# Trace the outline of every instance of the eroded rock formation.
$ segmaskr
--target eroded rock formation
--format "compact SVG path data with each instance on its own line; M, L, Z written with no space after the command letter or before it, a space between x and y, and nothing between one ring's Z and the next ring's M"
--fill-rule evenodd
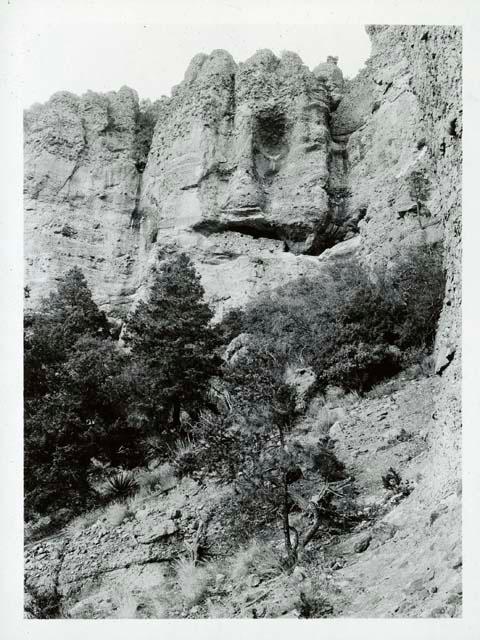
M346 163L337 161L336 145L330 136L330 113L343 88L343 77L336 63L328 62L312 74L296 54L286 52L280 59L265 49L238 66L226 51L216 50L210 55L198 54L192 61L181 84L173 89L171 98L161 101L146 168L136 163L139 111L137 95L127 88L105 95L89 93L79 98L67 93L56 94L47 104L31 108L26 115L26 232L27 282L31 284L33 302L51 287L55 278L73 264L81 265L100 302L114 314L124 311L148 283L149 267L173 251L186 251L196 262L209 298L219 308L242 304L258 291L319 269L318 253L355 233L355 224L350 224L340 194Z
M358 560L339 572L344 616L458 616L461 596L460 458L461 238L461 30L457 27L411 26L369 26L373 54L355 79L345 82L334 57L310 72L295 54L287 53L280 59L262 50L240 66L223 50L196 56L170 98L162 100L145 168L137 159L139 106L136 94L127 88L104 96L89 93L80 98L64 93L54 95L46 105L31 108L26 115L26 237L27 283L32 285L32 302L50 289L56 277L76 263L84 270L97 298L112 314L125 313L132 301L148 287L149 267L175 251L184 251L193 257L209 298L219 310L244 303L255 294L303 274L319 273L326 261L354 252L367 261L388 265L404 243L443 241L447 274L445 302L437 333L435 377L399 393L398 397L378 400L378 432L386 414L403 426L406 420L422 455L410 451L402 462L415 484L415 491L380 522L392 533L365 548ZM372 428L372 405L363 407L338 442L356 459L361 453L378 460L375 437L366 446L363 434ZM422 169L432 187L424 206L429 215L418 221L408 186L409 174ZM136 572L147 560L131 550L127 566L118 560L119 575L100 564L95 581L123 579L125 571ZM69 566L78 571L78 558L67 556L63 571L53 582L66 593L70 585ZM415 394L414 408L423 407L418 416L406 410ZM85 545L86 567L96 555ZM80 573L79 586L89 592L87 578ZM360 473L371 466L359 460ZM365 422L357 436L359 414ZM367 483L381 482L377 474ZM38 574L29 572L33 585Z
M394 257L401 242L442 238L445 203L441 181L446 177L437 171L438 158L450 165L449 149L461 134L460 98L449 90L453 81L438 82L439 92L426 91L426 74L437 73L453 78L459 72L453 55L458 36L452 29L439 29L369 27L374 52L355 80L345 83L336 58L331 56L311 72L295 53L285 52L280 59L267 50L259 51L244 63L236 64L228 52L220 50L194 56L182 82L158 106L158 117L149 152L143 162L137 161L142 115L135 92L127 88L104 95L89 92L80 98L63 92L25 112L25 139L26 279L33 304L53 286L55 279L76 263L83 269L99 303L113 315L125 315L135 298L148 290L149 268L173 252L184 251L194 259L209 298L220 314L224 308L240 305L259 292L305 274L320 272L324 259L353 250L374 261ZM422 230L410 213L413 207L407 184L409 173L418 168L426 170L432 181L432 196L427 205L431 215ZM442 108L432 132L429 108L434 105ZM434 59L438 38L450 45ZM440 57L446 60L443 72L439 72Z
M46 104L33 107L25 113L25 235L26 283L30 284L33 303L53 288L57 277L76 264L81 267L92 286L100 304L115 308L135 289L137 256L139 244L138 233L134 223L140 186L140 175L135 165L136 139L136 126L139 113L138 98L134 91L125 87L119 91L101 95L89 92L80 98L66 92L56 93Z

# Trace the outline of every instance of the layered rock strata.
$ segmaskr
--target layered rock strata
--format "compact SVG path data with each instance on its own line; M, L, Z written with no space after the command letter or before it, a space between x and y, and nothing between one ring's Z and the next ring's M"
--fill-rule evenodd
M137 95L127 88L107 95L88 93L80 98L66 93L56 94L46 105L33 107L26 114L25 156L26 160L25 185L27 281L31 286L34 303L70 265L77 264L84 270L99 302L114 314L123 312L148 286L149 268L173 252L185 251L195 260L209 298L219 308L240 305L260 291L320 269L316 255L355 233L355 225L349 224L338 198L338 173L343 174L345 165L336 163L330 132L330 113L343 88L343 77L335 62L324 63L324 70L311 73L296 54L286 52L280 59L265 49L238 66L227 52L218 50L209 55L199 54L193 59L182 82L159 105L158 118L145 169L136 163L139 111Z
M55 280L76 264L81 267L93 289L98 302L111 308L118 307L135 289L138 276L136 272L139 240L135 219L140 187L140 173L135 165L136 129L139 112L138 97L134 91L125 87L118 91L103 95L90 92L80 97L65 92L57 93L46 104L33 106L25 115L25 236L26 282L31 288L31 300L33 304L55 286Z

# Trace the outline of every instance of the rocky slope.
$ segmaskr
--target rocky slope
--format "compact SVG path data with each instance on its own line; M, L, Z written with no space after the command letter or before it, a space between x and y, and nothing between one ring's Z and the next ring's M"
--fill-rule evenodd
M327 432L336 440L336 451L356 480L357 508L363 516L352 532L337 535L322 533L291 577L278 571L274 579L264 577L260 566L241 581L230 575L228 562L236 553L222 520L222 492L213 480L201 486L189 480L179 482L171 492L158 492L135 503L122 522L113 522L107 513L97 513L84 528L73 527L57 538L28 546L26 557L27 588L32 596L27 602L27 610L34 614L34 602L57 602L64 617L97 618L126 616L125 601L130 602L129 617L251 617L254 603L258 617L299 617L299 592L312 590L317 598L321 594L334 609L329 615L359 617L453 617L461 614L461 548L458 533L459 502L456 491L433 504L425 495L424 484L428 477L429 441L435 437L435 423L430 420L442 381L434 376L415 380L398 380L377 390L365 399L333 399L318 410L313 410L299 426L305 441L314 441ZM206 524L206 539L215 557L209 568L215 578L209 585L207 597L199 604L185 602L175 578L175 564L195 538L196 525L203 520ZM390 467L400 471L403 484L408 483L410 496L384 490L382 477ZM277 527L265 533L270 545L282 547L281 530ZM167 593L168 599L160 613L152 607L161 603Z
M460 446L461 250L461 30L456 27L369 26L373 54L356 78L345 83L334 58L310 72L293 53L279 59L263 50L239 66L223 50L195 57L172 97L162 101L145 168L138 165L135 149L139 106L135 94L127 88L106 96L60 94L26 113L26 241L27 275L34 303L70 265L80 264L100 301L113 314L122 315L148 285L149 268L172 252L182 250L193 256L207 292L219 311L242 303L257 293L305 273L318 273L325 262L353 250L364 260L389 264L404 243L443 241L448 282L435 347L435 378L409 385L397 395L366 400L348 409L336 433L338 452L355 468L365 497L381 503L381 467L396 463L416 486L411 495L374 520L371 542L359 556L352 546L368 532L363 531L331 548L333 557L344 557L333 573L322 566L323 584L332 583L337 615L368 616L458 616L461 596ZM152 547L137 542L138 523L128 523L111 535L116 552L100 529L85 532L74 545L62 539L28 551L27 577L33 587L46 579L45 566L51 567L51 584L62 592L67 608L92 596L96 611L107 573L114 586L148 564L163 563L187 533L183 522L168 544L158 539ZM424 169L432 188L420 226L406 180L412 170ZM383 442L387 421L392 429L403 427L414 436L403 444ZM167 506L159 501L145 521L145 528L156 511L166 514ZM83 573L80 551L85 555L84 569L96 565L94 577ZM105 596L105 615L112 615L112 600ZM70 600L70 582L80 587Z

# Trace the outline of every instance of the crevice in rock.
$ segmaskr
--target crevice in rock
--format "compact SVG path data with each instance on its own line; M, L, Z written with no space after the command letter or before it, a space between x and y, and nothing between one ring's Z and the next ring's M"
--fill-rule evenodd
M445 359L444 363L440 366L436 372L437 376L442 376L446 369L449 367L455 356L456 351L454 350L445 355Z
M282 240L282 238L276 229L266 223L263 225L255 226L241 220L237 221L228 221L224 222L220 221L205 220L195 225L193 229L203 235L208 236L217 233L234 232L249 236L255 239L267 238L266 239Z
M77 161L74 166L70 174L69 174L64 182L58 191L59 194L64 188L67 184L72 178L78 169L79 167L79 162Z
M136 114L135 131L135 137L132 152L133 158L137 171L141 174L144 172L150 151L154 132L159 113L160 105L160 101L158 100L152 104L146 101L141 103Z
M138 231L141 225L142 215L139 207L140 203L141 191L142 182L141 175L139 175L137 185L137 189L135 199L135 204L130 217L130 229Z
M421 138L417 143L417 148L418 150L422 150L427 144L426 140L425 138Z
M455 116L450 122L448 131L450 136L456 139L457 139L461 136L460 135L457 129L457 119Z

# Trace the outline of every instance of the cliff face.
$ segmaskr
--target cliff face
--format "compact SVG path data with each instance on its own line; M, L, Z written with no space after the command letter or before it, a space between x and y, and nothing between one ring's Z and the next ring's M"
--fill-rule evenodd
M339 105L332 117L331 136L344 144L348 161L347 183L352 195L349 201L350 215L361 215L359 252L365 260L387 263L397 254L402 244L443 240L447 281L444 306L438 329L436 348L436 372L443 377L444 386L437 403L434 450L444 458L435 480L438 487L452 478L459 480L461 304L461 210L462 56L461 29L454 27L426 26L372 26L367 28L372 41L372 55L359 75L349 84ZM409 214L416 208L408 189L408 175L419 169L424 171L430 186L430 195L424 206L429 215L421 220Z
M361 210L359 253L364 260L388 264L403 243L443 241L447 282L443 309L438 327L435 351L435 371L439 379L432 397L433 412L423 428L428 449L418 460L418 486L411 496L384 519L385 524L398 528L396 535L382 546L364 554L361 561L343 572L341 577L351 581L352 596L344 608L344 615L363 615L366 609L374 616L454 616L459 614L462 589L461 576L461 235L462 37L459 27L421 26L371 26L367 28L372 41L372 55L365 67L348 87L332 119L332 137L345 145L349 165L347 182L352 194L349 207ZM423 217L422 228L410 213L414 207L407 183L408 174L419 169L424 171L430 186L430 195L425 204L429 217ZM440 590L445 594L435 601ZM432 575L437 584L432 588Z
M184 81L176 88L160 114L143 180L140 210L142 216L143 250L154 261L168 252L181 250L190 254L196 262L208 294L216 305L237 306L263 288L270 287L318 268L318 261L303 254L316 254L336 240L328 235L332 226L332 207L329 193L331 140L329 130L330 94L324 82L306 68L296 54L286 53L279 60L269 51L260 51L239 67L225 51L215 51L209 56L197 55L187 70Z
M372 41L372 55L355 79L346 83L333 56L310 72L296 54L286 52L280 59L265 49L238 66L225 50L195 56L179 86L157 105L154 135L142 128L142 111L136 94L128 88L102 95L89 92L80 98L65 92L56 94L44 105L36 105L25 113L25 226L26 284L30 284L32 304L53 287L55 279L76 263L83 269L99 303L113 315L125 315L135 298L147 291L150 267L178 250L190 254L201 274L208 298L221 314L225 308L240 305L260 292L305 274L320 273L324 261L355 250L363 260L389 264L404 243L444 241L447 282L445 302L437 336L436 369L455 392L442 394L439 427L444 435L435 446L458 447L441 415L459 431L460 325L461 281L460 269L462 105L461 98L461 30L456 27L369 26L367 30ZM427 177L430 192L420 221L408 185L409 175L420 168ZM446 456L450 472L458 476L458 453Z
M104 96L89 93L79 98L62 92L26 113L26 237L27 283L32 285L32 302L51 288L54 279L76 263L84 270L98 300L113 313L122 313L148 287L149 267L176 251L184 251L193 257L209 298L220 310L243 303L260 291L307 273L319 273L326 261L353 250L364 260L388 265L404 244L443 241L447 283L435 350L436 377L410 384L394 396L359 402L337 428L337 447L360 480L365 476L365 496L378 499L381 471L397 463L416 489L380 521L371 545L359 557L351 551L352 540L346 539L346 566L335 571L329 584L341 594L339 616L459 616L461 595L460 377L461 319L461 30L456 27L369 26L373 54L355 80L345 82L334 57L310 72L293 53L279 58L263 50L239 66L223 50L195 57L172 97L161 101L146 165L138 162L139 108L136 94L127 88ZM109 548L94 526L63 551L52 550L53 586L73 603L89 597L98 608L98 592L107 586L115 591L150 562L164 562L168 550L164 541L152 550L122 545L121 558ZM420 168L426 175L431 189L419 224L407 177ZM387 422L392 428L406 425L414 437L401 450L380 446ZM33 585L48 579L44 555L31 551L30 579ZM112 536L116 553L120 536L129 534L130 524ZM153 510L141 526L159 528Z
M154 137L142 130L142 113L136 93L128 88L102 95L89 92L80 98L65 92L56 94L44 105L31 107L25 114L25 230L26 284L30 284L33 304L53 287L55 279L76 263L83 269L99 303L114 315L125 315L136 296L143 295L148 285L150 267L176 251L185 251L194 259L209 298L219 311L241 304L259 292L305 274L320 272L325 261L354 250L365 260L388 264L404 243L444 241L447 282L445 302L437 336L436 369L451 390L440 399L438 448L458 448L458 437L450 434L459 432L460 324L461 283L460 268L462 104L461 99L461 31L455 27L369 26L373 54L355 79L345 83L335 57L309 71L296 54L286 52L280 59L264 49L239 66L225 50L194 57L181 84L158 105ZM423 218L418 221L407 181L411 172L423 169L430 185ZM458 475L458 454L446 455L451 474Z
M140 174L135 165L136 125L139 113L138 98L135 92L125 87L119 91L101 95L89 92L80 98L65 92L55 94L46 104L32 107L25 115L25 232L26 284L30 284L33 302L53 288L55 279L77 263L81 267L92 286L100 304L116 307L135 289L137 277L135 269L139 243L134 223L140 184Z
M363 258L376 261L392 259L403 242L440 240L455 193L445 199L445 185L456 182L449 170L461 132L461 104L459 92L459 33L453 28L369 27L373 48L371 59L355 79L346 83L333 56L310 72L296 54L286 52L280 59L264 49L239 66L225 50L196 55L171 98L160 101L153 139L146 141L146 163L137 161L142 115L135 92L127 88L104 95L89 92L80 98L67 93L55 94L45 105L32 107L25 115L25 229L26 283L31 286L33 304L53 287L55 279L76 263L83 269L99 303L113 315L124 315L137 296L145 294L151 266L177 250L190 254L201 274L207 295L220 314L224 308L241 305L257 293L304 274L317 273L332 254L359 250ZM410 172L421 167L431 179L430 216L421 227L410 213L414 207L406 182Z
M53 280L74 263L83 268L99 302L114 314L122 312L147 285L149 267L172 252L183 251L192 256L201 274L208 298L219 308L242 304L259 291L321 268L317 256L341 240L350 238L356 233L356 221L347 217L341 192L345 171L344 152L330 136L330 111L337 105L343 86L343 76L333 59L310 72L295 53L285 53L280 60L269 51L260 51L238 67L226 51L214 51L209 57L201 53L193 59L181 84L159 105L158 118L145 169L137 161L139 107L136 95L128 88L106 95L89 93L79 98L66 93L57 94L45 105L30 109L26 115L25 153L26 163L25 183L27 281L32 287L32 302L52 288Z

